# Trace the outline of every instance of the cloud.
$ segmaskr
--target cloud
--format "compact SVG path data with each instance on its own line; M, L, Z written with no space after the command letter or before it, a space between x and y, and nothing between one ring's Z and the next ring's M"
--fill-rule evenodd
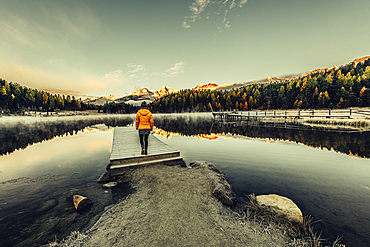
M102 79L104 80L111 81L116 81L118 79L123 77L123 71L119 69L111 72L106 73Z
M191 27L188 23L188 21L184 20L186 21L183 21L182 27L186 29L192 28Z
M180 74L184 73L185 66L188 64L182 61L171 65L171 67L167 69L163 72L149 72L148 74L148 70L143 64L138 64L128 63L127 66L128 67L126 71L119 69L109 72L104 75L102 79L105 81L113 82L130 83L141 82L139 81L149 80L150 76L159 77L159 76L164 77L175 77Z
M161 75L165 77L175 77L180 74L184 73L184 69L186 65L186 63L184 62L179 62L172 65L172 66L163 73Z
M235 5L235 0L232 0L232 1L229 6L229 10L230 9L234 8L236 4Z
M103 81L108 83L112 86L116 85L117 86L121 86L124 84L132 83L141 81L146 79L147 73L146 74L147 69L142 64L138 64L128 63L125 71L121 69L119 69L109 72L104 75L102 79Z
M190 29L192 24L200 20L204 17L209 20L211 15L219 15L224 14L224 17L222 23L218 28L220 33L224 28L229 28L231 27L230 23L227 19L228 11L235 8L237 5L240 9L245 4L246 4L248 0L217 0L213 1L207 0L196 0L190 4L189 7L191 14L185 17L181 26L186 29ZM220 6L218 11L211 11L211 5L216 5ZM209 9L209 11L205 11Z
M241 9L242 7L242 5L247 3L248 0L241 0L239 6Z
M205 11L205 10L212 2L209 0L195 0L189 7L189 9L191 13L191 15L187 16L183 22L183 28L189 29L191 27L189 23L193 23L197 20L200 20L201 18L201 13Z
M190 11L195 15L198 15L202 13L211 2L210 0L195 0L189 7Z
M147 70L143 65L139 64L134 64L130 63L126 65L130 68L127 72L126 75L133 78L133 77L137 77L138 73L140 75L146 75L146 73L143 73Z

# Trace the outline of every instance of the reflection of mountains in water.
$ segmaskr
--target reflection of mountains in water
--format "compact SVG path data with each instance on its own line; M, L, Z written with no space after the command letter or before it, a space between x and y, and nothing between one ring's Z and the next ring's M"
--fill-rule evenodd
M46 140L50 140L57 136L72 135L76 134L80 131L82 131L89 126L94 126L86 130L93 131L108 131L109 127L103 127L106 126L125 126L133 123L132 118L127 117L123 118L107 118L70 120L39 122L34 122L29 124L20 122L12 125L0 126L0 155L9 154L19 149L24 149L28 146Z
M223 122L215 121L211 118L189 118L180 117L176 118L163 118L155 119L155 124L157 128L170 132L164 135L170 136L174 133L189 136L197 136L198 138L217 139L218 137L227 138L233 137L238 138L260 138L265 139L269 142L286 141L302 144L308 147L339 151L348 155L366 158L370 158L370 132L365 132L343 129L329 129L291 123L265 122L255 121Z

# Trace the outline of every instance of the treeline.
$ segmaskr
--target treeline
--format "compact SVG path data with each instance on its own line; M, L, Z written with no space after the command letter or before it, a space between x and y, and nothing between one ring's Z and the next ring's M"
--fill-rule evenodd
M0 108L5 112L20 112L38 110L46 111L65 110L78 110L97 109L96 106L85 104L80 100L82 99L77 99L73 96L56 94L51 94L42 90L32 89L22 86L18 83L8 82L6 80L0 79Z
M111 102L109 103L105 103L105 104L101 106L97 106L97 108L99 112L101 111L105 113L120 113L118 114L131 113L136 112L136 107L130 104L126 104L122 102L120 103Z
M210 111L208 104L211 103L213 110L217 111L233 109L242 110L261 109L259 110L274 109L308 109L357 107L370 105L370 63L370 59L357 64L353 63L340 67L336 67L327 71L323 71L300 78L289 81L279 83L263 84L254 84L239 89L228 91L205 91L183 90L176 94L172 94L158 99L150 104L150 109L154 112L165 112L169 113L178 112L189 112L193 111L197 112Z
M47 111L78 110L76 111L85 110L98 110L99 112L110 113L128 113L136 111L132 105L123 103L114 103L116 102L107 103L101 106L89 104L85 104L81 99L77 99L73 96L56 94L52 94L41 90L27 88L17 83L9 82L0 78L0 113L2 111L6 113L21 113L27 111Z

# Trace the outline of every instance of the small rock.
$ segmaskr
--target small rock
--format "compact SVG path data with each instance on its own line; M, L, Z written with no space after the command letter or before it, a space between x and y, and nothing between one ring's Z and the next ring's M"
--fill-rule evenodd
M261 206L268 206L270 210L274 211L278 214L286 216L289 220L295 221L301 223L303 223L303 215L301 211L295 203L291 200L285 197L274 194L270 194L268 195L261 195L256 197L256 199L257 203Z
M116 182L110 182L105 184L102 186L108 188L117 186L118 183Z

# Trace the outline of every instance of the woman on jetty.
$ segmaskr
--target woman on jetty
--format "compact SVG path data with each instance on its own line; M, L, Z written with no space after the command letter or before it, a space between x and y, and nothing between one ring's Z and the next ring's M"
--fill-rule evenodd
M147 155L148 145L148 138L150 133L153 129L154 122L153 119L152 113L148 110L147 105L145 101L144 100L141 104L141 109L137 112L136 119L136 128L139 132L141 148L142 150L141 154L143 155L143 154Z

